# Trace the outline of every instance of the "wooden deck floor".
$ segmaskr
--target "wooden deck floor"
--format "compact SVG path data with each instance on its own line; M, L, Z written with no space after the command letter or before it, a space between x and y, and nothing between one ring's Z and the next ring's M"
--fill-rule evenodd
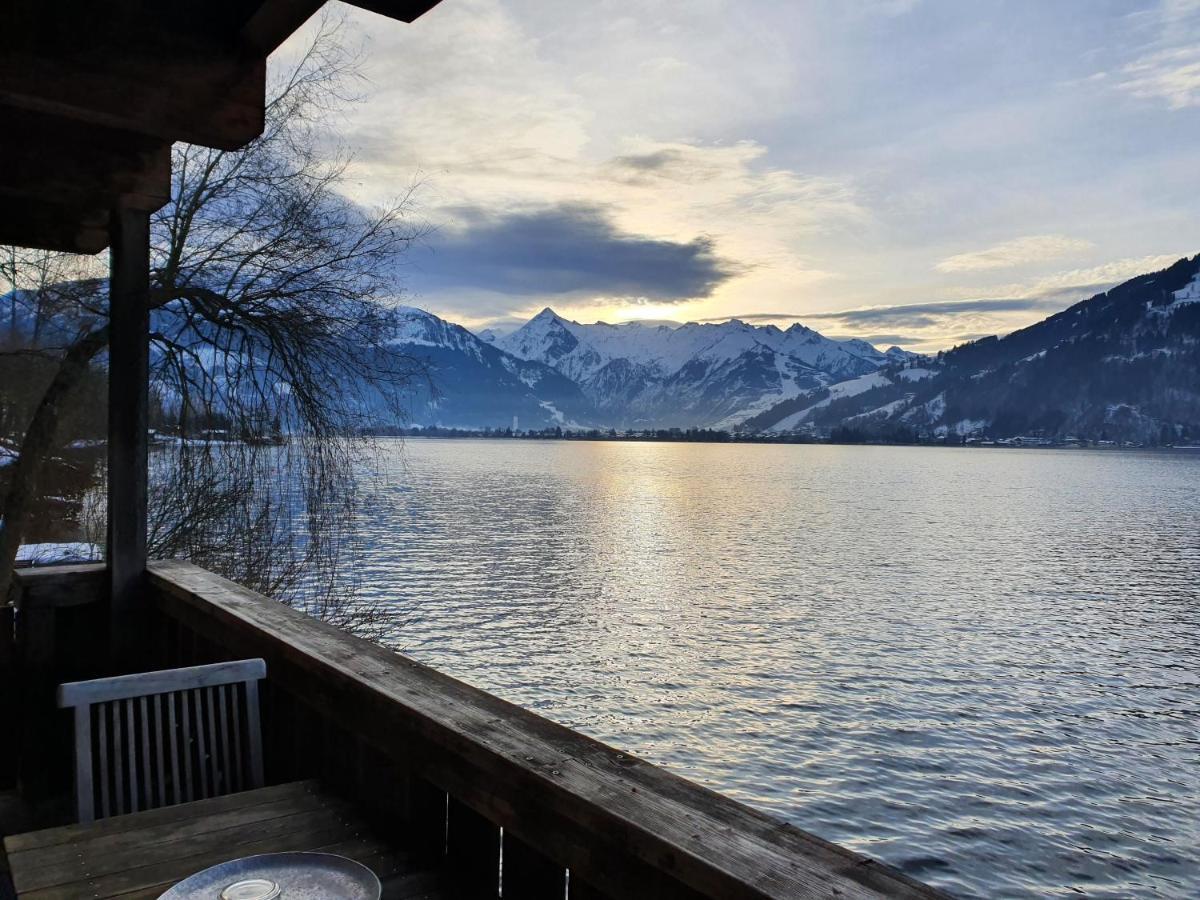
M374 870L384 884L384 897L396 900L436 900L448 895L442 874L433 868L420 866L413 855L381 839L351 805L322 790L314 781L297 782L105 819L89 825L72 825L9 836L4 841L18 898L22 900L68 900L80 897L134 900L157 897L168 887L188 876L223 861L256 854L293 850L324 851L353 858Z

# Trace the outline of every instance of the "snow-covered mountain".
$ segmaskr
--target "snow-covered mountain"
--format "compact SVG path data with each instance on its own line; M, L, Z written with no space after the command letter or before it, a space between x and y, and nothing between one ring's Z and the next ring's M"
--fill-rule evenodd
M495 346L521 359L546 365L577 383L605 421L618 427L731 426L786 399L838 382L865 375L908 355L897 347L884 354L863 340L833 341L798 323L785 330L772 325L756 327L735 319L717 324L688 323L681 325L663 323L583 324L564 319L548 307L514 332L494 339Z
M511 426L515 416L521 429L561 426L592 426L597 423L594 409L574 382L540 362L522 360L485 342L466 329L418 308L398 309L397 333L390 343L423 365L425 376L412 384L408 415L411 424L470 428Z
M878 373L793 398L759 414L746 424L760 430L829 433L835 428L850 429L867 438L889 438L914 433L1005 438L1020 436L1173 443L1200 439L1200 255L1155 273L1139 276L1003 338L991 337L965 344L930 360L882 368Z

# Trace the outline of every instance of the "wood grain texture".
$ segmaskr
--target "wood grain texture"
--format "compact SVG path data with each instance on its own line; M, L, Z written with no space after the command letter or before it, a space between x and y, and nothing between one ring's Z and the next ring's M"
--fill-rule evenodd
M610 897L818 898L935 897L941 894L897 872L410 660L316 621L238 585L184 562L153 562L149 577L162 611L199 635L220 640L233 651L265 657L273 689L289 692L383 752L401 759L452 797L570 871L573 878Z
M323 792L313 782L299 782L116 817L87 826L77 825L14 836L4 840L19 898L151 898L192 873L225 860L255 853L309 850L337 853L359 861L371 868L388 887L387 898L444 897L442 875L416 864L414 855L381 838L348 801Z
M19 610L28 611L35 609L70 607L101 602L107 598L106 568L102 562L58 565L18 570L14 573L14 604Z

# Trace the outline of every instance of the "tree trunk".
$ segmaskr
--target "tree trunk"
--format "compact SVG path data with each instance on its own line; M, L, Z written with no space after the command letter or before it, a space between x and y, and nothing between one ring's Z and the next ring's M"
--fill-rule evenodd
M106 325L89 333L74 343L64 356L59 368L36 409L23 438L18 458L13 467L12 478L3 507L3 519L0 523L0 603L7 599L17 554L31 509L38 496L38 483L47 458L55 445L60 417L66 401L85 375L92 360L108 343L110 326Z

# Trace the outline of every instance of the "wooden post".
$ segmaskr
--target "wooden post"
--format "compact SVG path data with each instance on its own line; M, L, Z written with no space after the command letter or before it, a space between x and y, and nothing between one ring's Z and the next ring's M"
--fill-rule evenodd
M143 606L146 559L147 506L149 335L149 213L117 205L110 216L110 348L108 400L108 519L107 560L111 591L110 644L111 659L118 664L133 660L146 619Z

